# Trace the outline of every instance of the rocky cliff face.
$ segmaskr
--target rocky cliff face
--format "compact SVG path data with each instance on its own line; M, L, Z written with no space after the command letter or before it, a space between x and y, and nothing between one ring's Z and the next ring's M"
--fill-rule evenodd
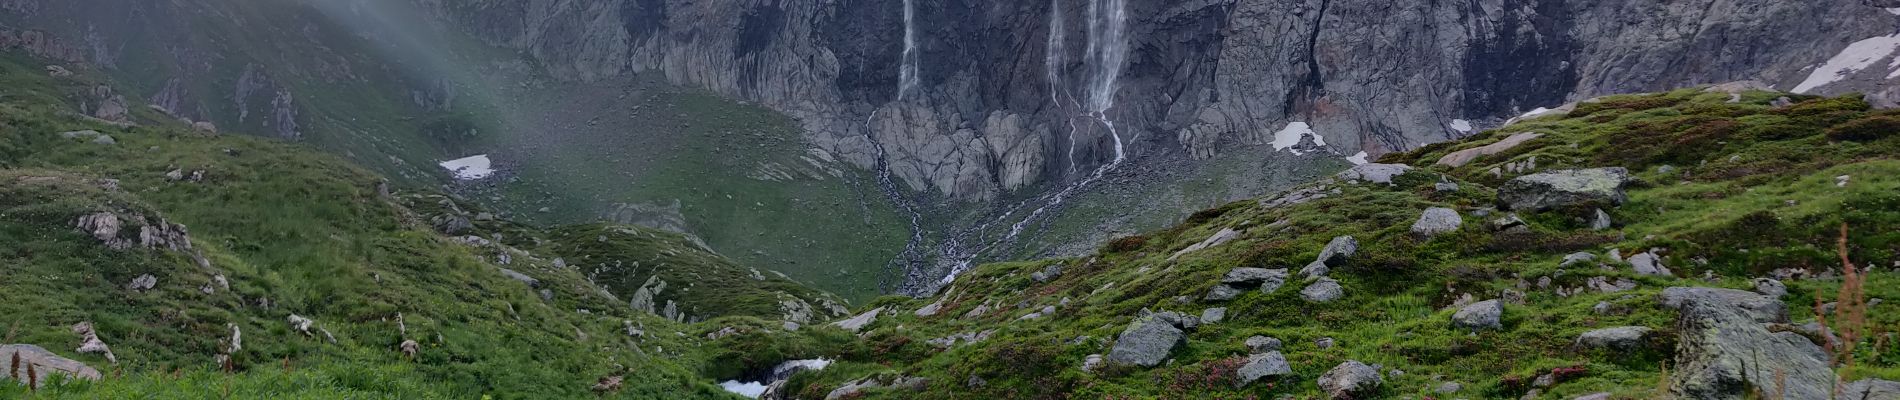
M526 50L559 77L598 81L644 71L762 103L802 119L814 142L868 169L885 159L891 172L907 189L978 200L1049 182L1073 182L1116 160L1118 139L1128 155L1203 158L1273 141L1289 123L1304 122L1338 154L1379 154L1452 138L1523 112L1598 95L1753 79L1786 89L1807 78L1811 68L1849 43L1893 31L1893 17L1856 1L1777 2L1753 0L1579 2L1551 0L1392 3L1354 0L1109 0L1028 2L754 1L704 2L648 0L614 3L475 0L427 0L445 18L467 22L468 30L492 43Z

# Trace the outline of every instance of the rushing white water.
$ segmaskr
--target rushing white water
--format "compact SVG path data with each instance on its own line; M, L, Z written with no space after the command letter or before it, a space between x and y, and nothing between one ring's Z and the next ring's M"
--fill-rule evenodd
M905 29L903 42L904 48L901 56L898 99L901 101L909 98L920 84L920 64L921 58L917 51L915 16L914 0L903 0L903 18Z
M959 274L969 269L978 258L996 246L1014 241L1032 223L1049 211L1058 207L1082 189L1095 183L1127 161L1124 139L1107 113L1115 106L1115 97L1119 89L1119 78L1125 66L1129 50L1126 34L1127 13L1125 0L1090 0L1086 11L1088 43L1084 51L1085 83L1079 114L1069 118L1069 160L1072 171L1076 165L1074 153L1077 135L1084 126L1100 127L1113 141L1113 158L1081 179L1041 199L1041 204L1011 225L1006 234L971 252L953 256L956 262L949 273L938 282L940 286L949 284ZM1064 68L1065 43L1059 3L1051 2L1051 28L1045 64L1051 87L1051 98L1058 110L1063 108L1060 99L1062 83L1061 72ZM1013 207L1000 218L1008 218L1015 213Z
M757 398L761 396L768 386L781 380L787 379L792 375L798 372L808 370L822 370L830 364L832 360L819 358L821 359L795 360L787 361L780 364L762 381L755 381L743 382L736 380L730 380L720 383L721 387L728 391L750 398Z

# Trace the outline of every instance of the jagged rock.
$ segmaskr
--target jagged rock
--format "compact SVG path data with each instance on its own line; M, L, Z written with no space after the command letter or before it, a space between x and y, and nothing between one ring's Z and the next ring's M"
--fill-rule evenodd
M1480 157L1498 154L1514 148L1526 142L1542 137L1541 133L1523 132L1515 134L1497 142L1482 146L1450 153L1438 160L1436 164L1455 168L1463 166Z
M1351 236L1339 236L1334 238L1324 247L1316 260L1330 267L1344 266L1357 252L1359 248L1359 244L1355 238Z
M1301 279L1312 279L1325 276L1330 273L1331 269L1326 263L1319 261L1314 261L1302 268L1299 273Z
M523 283L532 288L536 288L540 287L541 283L538 279L532 277L514 270L503 268L499 268L499 271L505 276L509 278Z
M1501 320L1504 305L1498 300L1494 299L1477 302L1463 307L1452 316L1453 325L1459 328L1473 330L1495 330L1502 329Z
M1642 275L1665 276L1673 276L1673 272L1661 263L1661 257L1653 252L1646 252L1629 257L1628 261L1632 266L1637 274Z
M1678 341L1675 372L1669 388L1679 397L1691 399L1731 399L1743 397L1750 388L1775 388L1764 392L1784 394L1789 399L1827 399L1837 378L1829 367L1829 356L1800 332L1771 332L1766 324L1785 324L1787 320L1786 306L1779 301L1754 293L1730 289L1673 287L1664 290L1660 297L1662 305L1679 311L1678 329L1682 334Z
M1755 291L1771 298L1778 299L1787 295L1787 286L1780 281L1770 278L1758 278L1753 281Z
M1209 308L1204 310L1199 318L1202 323L1209 323L1207 324L1217 323L1223 320L1226 314L1227 308L1223 307L1217 307L1213 308Z
M1244 343L1248 348L1251 354L1258 354L1273 351L1280 350L1282 346L1281 340L1271 337L1255 335L1246 339Z
M1166 311L1155 313L1150 313L1144 309L1143 314L1147 316L1152 316L1175 326L1183 330L1190 331L1197 329L1202 321L1198 318L1194 316L1172 311Z
M1490 230L1499 232L1522 228L1526 228L1528 223L1520 218L1516 213L1510 213L1504 217L1494 220L1490 224Z
M81 336L81 346L75 350L83 354L99 354L107 359L109 363L117 364L116 356L111 350L109 346L100 339L97 331L90 322L81 322L71 327L71 331L76 335Z
M859 332L867 326L875 322L878 317L886 308L880 307L861 314L852 318L832 323L833 325L853 333Z
M311 336L310 329L314 322L314 320L294 314L287 317L287 322L294 331L301 333L307 336Z
M661 279L657 274L652 276L636 290L630 301L631 308L637 311L656 314L656 298L662 294L667 286L667 282Z
M148 291L154 288L157 282L157 278L150 274L142 274L127 284L125 285L126 289L139 292Z
M1592 230L1600 231L1609 229L1613 227L1613 222L1610 216L1603 210L1600 208L1595 210L1594 215L1590 225Z
M1448 208L1434 207L1426 209L1411 227L1411 232L1415 235L1427 238L1445 233L1457 231L1462 225L1462 219L1457 211Z
M1251 384L1263 378L1286 376L1292 374L1291 368L1283 355L1277 351L1270 351L1265 353L1249 355L1248 362L1235 371L1237 376L1236 387L1243 387Z
M1540 211L1571 207L1620 205L1628 200L1624 190L1632 180L1627 170L1619 167L1576 170L1564 170L1528 175L1512 179L1498 189L1498 198L1500 205L1517 211Z
M1900 400L1900 382L1875 379L1864 379L1847 384L1842 392L1835 398L1839 400Z
M1336 300L1344 295L1343 287L1335 280L1328 278L1320 278L1319 280L1311 284L1301 291L1302 298L1309 302L1324 303Z
M1351 399L1364 399L1377 390L1383 381L1376 368L1357 361L1350 360L1340 364L1318 378L1317 383L1330 399L1342 400Z
M1401 164L1385 164L1370 163L1357 165L1336 175L1339 179L1349 181L1364 181L1381 184L1392 184L1394 178L1414 169L1410 166Z
M1578 348L1608 350L1618 350L1623 351L1640 349L1643 345L1645 336L1652 332L1651 328L1639 326L1618 327L1599 329L1586 332L1578 337L1575 343Z
M1121 333L1107 357L1107 361L1119 364L1153 367L1167 360L1175 349L1185 345L1185 333L1167 320L1156 314L1138 320Z
M29 344L0 345L0 371L5 371L0 377L18 377L14 379L24 380L28 375L29 367L38 378L34 383L43 386L53 374L64 375L72 379L96 381L102 378L102 374L97 370L81 362L59 356L41 347ZM12 360L19 360L16 366Z
M1236 289L1246 289L1257 288L1269 293L1276 290L1283 285L1288 275L1287 269L1272 269L1243 267L1230 270L1222 279L1222 285L1229 286Z

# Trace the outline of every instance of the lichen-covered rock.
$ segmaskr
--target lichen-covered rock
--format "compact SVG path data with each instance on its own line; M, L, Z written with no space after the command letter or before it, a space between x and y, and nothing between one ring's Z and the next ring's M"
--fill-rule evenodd
M1119 364L1147 367L1154 367L1167 360L1175 349L1185 345L1185 332L1168 321L1158 316L1151 315L1139 319L1120 334L1114 346L1106 357L1107 361Z
M1452 315L1452 322L1455 327L1471 330L1495 330L1503 328L1501 322L1503 311L1503 304L1498 299L1482 301L1465 306Z
M1328 278L1320 278L1319 280L1311 284L1301 291L1302 298L1309 302L1322 303L1330 302L1338 299L1344 295L1343 287L1335 280Z
M1628 200L1624 190L1632 180L1629 173L1624 167L1605 168L1555 171L1528 175L1512 179L1498 189L1498 199L1501 206L1520 211L1541 211L1564 208L1592 206L1599 207L1620 205Z
M1433 207L1425 210L1410 229L1413 234L1427 238L1445 233L1457 231L1462 225L1462 219L1456 210L1440 207Z
M1270 351L1265 353L1250 355L1247 363L1241 366L1236 372L1237 377L1236 386L1244 387L1264 378L1286 376L1292 374L1291 368L1283 355L1277 351Z
M1755 293L1730 289L1671 287L1659 295L1662 304L1679 312L1678 325L1681 335L1678 340L1675 369L1669 389L1683 399L1741 399L1751 388L1776 388L1789 399L1827 399L1833 391L1836 378L1826 353L1805 336L1795 332L1769 330L1768 323L1787 323L1786 306L1779 301Z
M1640 326L1624 326L1592 330L1580 335L1576 341L1576 346L1580 348L1604 350L1633 350L1638 349L1643 345L1645 336L1652 332L1651 328Z
M1384 383L1376 368L1354 360L1349 360L1340 364L1318 378L1317 383L1330 399L1342 400L1355 399L1368 399Z

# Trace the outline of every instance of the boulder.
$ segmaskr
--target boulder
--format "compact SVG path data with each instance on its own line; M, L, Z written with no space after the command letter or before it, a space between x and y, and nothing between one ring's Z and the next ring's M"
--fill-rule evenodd
M1645 336L1652 332L1651 328L1640 326L1624 326L1589 331L1579 336L1575 343L1576 347L1583 349L1610 350L1626 351L1640 349L1643 345Z
M1258 354L1267 352L1280 350L1282 346L1282 341L1276 338L1256 335L1247 338L1244 342L1251 354Z
M1673 276L1673 272L1661 263L1661 257L1653 252L1646 252L1629 257L1628 261L1633 267L1635 272L1640 275L1665 276Z
M1502 153L1529 141L1542 137L1541 133L1523 132L1515 134L1497 142L1478 147L1452 152L1439 159L1436 164L1457 168L1463 166L1480 157Z
M1321 261L1313 261L1299 271L1300 279L1311 279L1325 276L1330 272L1331 268L1325 263Z
M1662 304L1679 312L1678 325L1680 333L1676 357L1676 370L1672 375L1670 390L1682 399L1735 399L1744 397L1753 388L1774 388L1766 391L1794 399L1827 399L1833 392L1836 376L1830 367L1828 355L1807 337L1795 332L1769 330L1769 323L1785 324L1787 320L1786 306L1779 301L1751 292L1730 289L1673 287L1667 289L1659 296Z
M1214 301L1218 302L1231 300L1237 297L1246 291L1227 284L1217 284L1209 290L1209 292L1204 296L1204 300L1209 301Z
M1266 353L1249 355L1248 362L1236 371L1237 378L1236 387L1243 387L1251 384L1263 378L1272 377L1280 377L1292 374L1291 368L1283 355L1277 351L1271 351Z
M1284 269L1244 268L1231 269L1222 279L1222 285L1216 287L1215 291L1228 290L1218 287L1225 286L1234 290L1242 290L1258 288L1263 292L1270 293L1283 286L1288 276L1288 271ZM1210 292L1210 296L1214 294Z
M834 322L833 325L853 333L857 333L867 326L875 322L878 317L885 309L885 307L880 307L848 319Z
M1597 257L1593 254L1588 252L1577 252L1565 256L1560 263L1560 266L1567 266L1594 261Z
M38 377L36 384L41 385L48 381L48 377L55 374L64 375L72 379L97 381L103 376L99 371L81 362L59 356L39 346L27 344L0 345L0 370L5 372L0 377L26 377L29 367ZM17 366L11 360L19 359Z
M1224 307L1206 308L1202 313L1200 317L1200 322L1209 324L1217 323L1223 320L1228 309Z
M1607 230L1613 227L1613 222L1609 214L1600 208L1599 208L1594 211L1594 216L1591 221L1591 229L1597 231Z
M1542 211L1563 208L1594 206L1598 207L1620 205L1628 200L1624 191L1631 179L1629 172L1622 167L1575 170L1564 170L1528 175L1512 179L1498 189L1499 204L1512 210L1525 211Z
M1448 208L1434 207L1425 210L1418 219L1411 227L1411 232L1416 235L1427 238L1441 234L1456 231L1462 226L1462 219L1456 210Z
M1900 382L1875 379L1865 379L1847 384L1836 398L1842 400L1900 400Z
M1473 330L1495 330L1502 329L1501 320L1503 309L1502 302L1495 299L1482 301L1468 305L1455 312L1451 319L1454 326L1459 328Z
M1118 364L1152 367L1159 365L1170 357L1173 351L1186 344L1186 333L1158 315L1151 315L1138 320L1121 333L1105 360Z
M1330 399L1369 399L1383 382L1377 369L1357 361L1350 360L1340 364L1318 378L1317 383Z
M1339 236L1334 238L1324 247L1316 260L1329 266L1343 266L1359 250L1359 244L1353 236Z
M1753 281L1755 291L1769 297L1778 299L1787 295L1787 288L1781 281L1771 278L1758 278Z
M1336 300L1344 295L1342 286L1335 280L1328 278L1320 278L1319 280L1311 284L1301 291L1302 298L1310 302L1323 303L1330 302Z
M1382 184L1392 184L1394 178L1414 169L1410 166L1401 164L1387 164L1370 163L1357 165L1336 175L1339 179L1349 181L1365 181Z

